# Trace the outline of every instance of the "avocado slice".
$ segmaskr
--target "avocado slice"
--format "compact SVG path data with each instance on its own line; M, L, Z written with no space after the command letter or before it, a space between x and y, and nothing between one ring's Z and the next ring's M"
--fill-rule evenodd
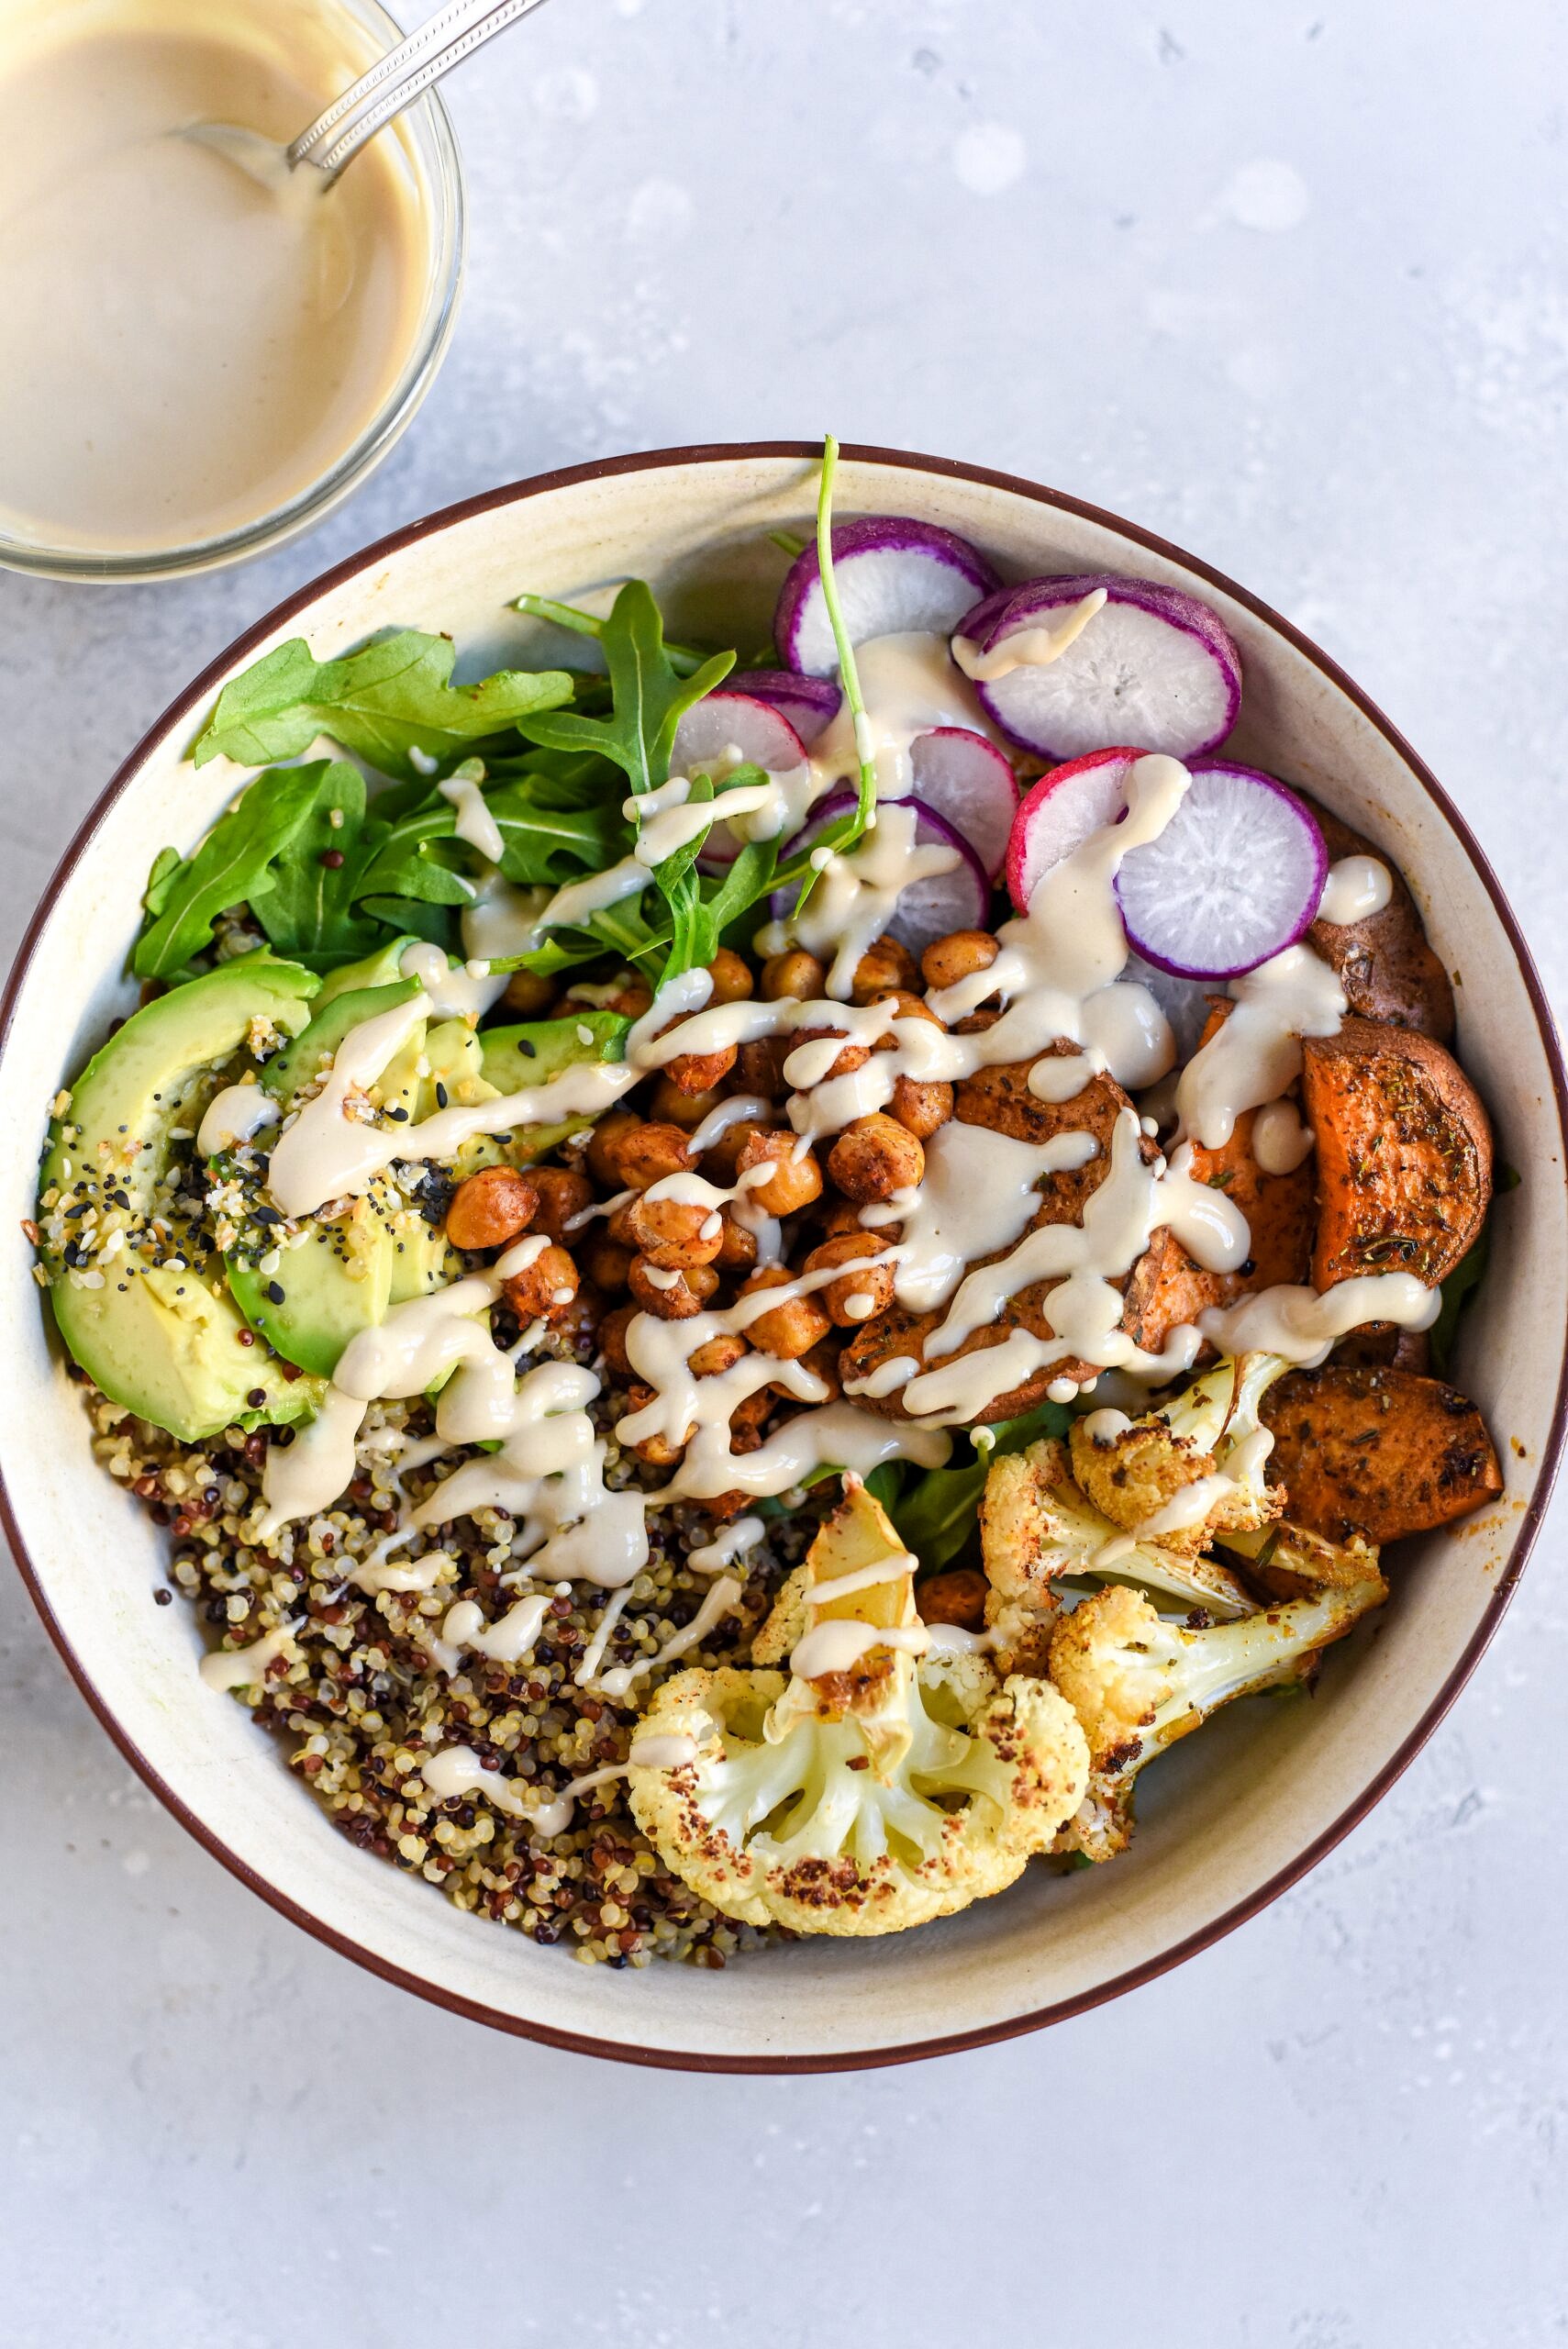
M89 1233L113 1218L128 1234L116 1254L100 1262L79 1235L46 1251L54 1318L69 1352L106 1395L185 1442L198 1442L229 1425L288 1422L310 1416L321 1391L311 1380L285 1380L281 1366L249 1342L244 1322L211 1262L177 1261L176 1233L153 1234L148 1224L177 1147L175 1129L188 1135L213 1072L258 1040L257 1021L293 1038L306 1027L318 982L312 973L263 952L236 960L165 995L136 1012L87 1065L74 1085L65 1119L53 1121L40 1176L39 1221L46 1232L82 1234L86 1209L96 1210Z
M368 1195L353 1201L347 1214L328 1223L309 1223L304 1242L284 1251L274 1275L228 1257L228 1285L246 1320L284 1358L314 1375L329 1379L350 1339L384 1320L391 1299L395 1246L387 1223L385 1197Z
M273 1098L285 1103L332 1058L351 1029L410 999L419 991L417 980L395 980L390 983L337 993L324 1008L316 1005L314 1017L289 1046L276 1054L261 1072L261 1083ZM415 1059L422 1046L416 1046Z
M626 1037L632 1022L623 1015L585 1008L581 1016L484 1031L477 1038L483 1052L483 1074L499 1094L508 1094L541 1085L567 1066L584 1062L624 1060ZM590 1115L580 1115L562 1123L517 1129L507 1140L504 1150L493 1147L489 1156L521 1165L534 1162L595 1122ZM460 1172L472 1171L460 1160Z
M343 995L398 983L404 976L401 966L402 957L408 947L422 942L412 933L405 933L360 961L341 967L323 978L314 1007L317 1015Z

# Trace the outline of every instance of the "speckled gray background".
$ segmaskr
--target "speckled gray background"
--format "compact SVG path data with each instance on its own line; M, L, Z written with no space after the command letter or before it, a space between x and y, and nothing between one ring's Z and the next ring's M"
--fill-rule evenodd
M310 540L218 580L125 592L0 580L0 907L13 940L79 816L142 727L229 636L321 566L419 512L504 479L630 447L817 431L951 454L1032 475L1138 518L1249 583L1343 660L1434 763L1496 862L1560 1001L1568 980L1562 732L1563 424L1568 382L1564 20L1549 0L1170 0L1162 17L1135 0L560 0L449 84L473 198L469 289L454 350L422 418L376 481ZM12 1580L0 1581L4 1998L0 2043L0 2334L11 2349L384 2349L384 2344L635 2343L639 2349L921 2349L931 2342L1160 2342L1162 2349L1518 2349L1568 2339L1568 1966L1564 1961L1562 1512L1556 1514L1501 1635L1447 1725L1376 1814L1296 1892L1207 1956L1106 2011L995 2052L862 2077L740 2083L624 2072L493 2038L379 1985L275 1919L174 1829L92 1725Z

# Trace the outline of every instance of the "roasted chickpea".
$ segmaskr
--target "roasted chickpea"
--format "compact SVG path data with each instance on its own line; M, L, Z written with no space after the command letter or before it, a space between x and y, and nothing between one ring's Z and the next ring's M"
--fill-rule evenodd
M818 1212L818 1219L825 1236L830 1239L851 1233L860 1234L865 1230L860 1220L859 1209L851 1202L836 1197L825 1201Z
M948 1623L978 1631L984 1624L987 1584L985 1575L976 1568L949 1568L930 1575L917 1587L916 1599L920 1619L927 1623Z
M666 1064L665 1074L669 1082L688 1097L710 1094L730 1073L736 1064L738 1048L730 1046L709 1053L687 1053L678 1055Z
M625 1305L606 1313L600 1325L598 1332L600 1349L607 1369L617 1378L627 1380L633 1376L633 1368L626 1345L627 1331L639 1308L632 1305Z
M889 989L914 989L919 975L914 958L899 941L886 934L873 941L854 969L851 1000L859 1005L866 1005Z
M554 993L554 980L529 972L518 971L509 975L502 1001L505 1009L525 1019L536 1017L551 1002Z
M626 1210L628 1228L638 1252L661 1270L683 1270L710 1264L719 1253L723 1230L722 1219L715 1208L668 1197L651 1197L644 1193Z
M639 974L623 969L602 989L597 985L567 986L556 1011L560 1018L582 1017L585 1011L603 1010L633 1019L640 1017L651 1005L651 989L647 981Z
M747 1335L757 1349L781 1360L796 1360L828 1335L829 1318L814 1294L790 1297L770 1311L763 1312L747 1324ZM743 1297L792 1284L795 1277L783 1264L760 1268L750 1276L740 1292Z
M502 1291L515 1314L524 1324L537 1318L557 1322L573 1302L580 1284L577 1265L564 1249L550 1241L528 1266L506 1279Z
M783 1075L783 1064L793 1040L783 1036L769 1036L745 1043L739 1050L736 1073L737 1085L744 1093L773 1102L789 1089Z
M635 1111L622 1108L610 1110L598 1119L588 1140L585 1155L589 1172L606 1192L623 1187L617 1174L611 1152L617 1137L627 1130L642 1122Z
M846 1197L860 1203L884 1200L919 1183L924 1174L925 1153L919 1141L893 1118L878 1113L855 1120L837 1140L829 1154L828 1168L834 1181Z
M840 1266L847 1268L842 1275L817 1292L830 1321L841 1329L854 1329L891 1304L894 1297L894 1267L888 1263L857 1270L862 1260L885 1253L889 1243L883 1235L855 1230L828 1240L807 1254L805 1269L810 1273Z
M726 1004L750 998L753 993L753 979L749 966L740 954L728 949L721 949L706 968L713 983L709 1004Z
M606 1292L618 1292L626 1287L634 1252L628 1247L614 1241L606 1234L601 1233L588 1242L583 1252L584 1269L596 1286Z
M815 1155L808 1149L796 1157L797 1141L791 1133L765 1132L750 1137L740 1153L737 1179L765 1164L773 1169L767 1180L747 1186L749 1197L769 1216L784 1217L802 1209L821 1195L822 1174Z
M673 1443L662 1433L642 1438L631 1445L636 1456L647 1464L661 1468L672 1467L679 1462L693 1431L689 1428L679 1443ZM627 1389L628 1415L638 1413L649 1407L655 1399L654 1390L645 1384L632 1383Z
M732 1186L739 1170L740 1154L747 1141L755 1133L779 1130L755 1119L740 1119L728 1126L702 1155L702 1168L706 1177L719 1186Z
M723 1332L700 1344L688 1358L688 1367L698 1379L721 1375L740 1361L750 1350L744 1339L732 1333Z
M670 1175L693 1170L696 1162L685 1132L677 1124L651 1122L636 1124L618 1132L607 1150L619 1186L641 1191Z
M527 1230L539 1204L539 1193L532 1178L509 1165L492 1165L481 1170L460 1184L449 1205L446 1224L447 1238L454 1248L466 1252L499 1247Z
M722 1096L717 1087L693 1095L684 1094L678 1085L666 1077L661 1077L655 1085L650 1102L651 1118L656 1121L676 1125L686 1130L694 1130L717 1104Z
M719 1252L714 1264L722 1272L744 1271L755 1264L758 1251L755 1234L738 1219L729 1207L721 1210L724 1225Z
M942 1024L938 1015L920 995L908 988L889 988L882 991L873 998L875 1005L886 1008L891 1018L897 1019L916 1018L923 1019L940 1028ZM895 1048L897 1040L890 1036L881 1041L881 1049Z
M576 1235L568 1231L567 1225L592 1203L593 1192L588 1179L577 1170L556 1166L530 1168L528 1178L539 1189L539 1203L534 1218L534 1228L546 1233L554 1241L568 1241Z
M761 1429L776 1407L777 1396L769 1386L763 1386L742 1398L730 1415L731 1447L738 1452L756 1449L761 1438Z
M842 1049L830 1063L821 1077L812 1076L813 1083L851 1074L865 1065L870 1058L870 1048L846 1040ZM784 1059L786 1080L790 1055L802 1047L826 1041L845 1032L828 1026L806 1029L786 1041L787 1047Z
M813 1000L822 996L826 985L826 967L817 957L797 947L772 956L763 963L759 988L764 999L775 1001L788 999Z
M835 1401L840 1398L843 1391L840 1369L840 1341L830 1335L810 1349L801 1359L802 1366L818 1377L829 1390L825 1400Z
M951 1118L955 1100L951 1085L943 1081L918 1081L901 1076L896 1079L889 1108L894 1119L922 1143Z
M631 1220L631 1209L636 1201L629 1201L617 1208L606 1219L604 1226L605 1234L617 1244L635 1253L640 1244Z
M1000 951L997 940L985 930L958 930L936 941L925 949L920 963L921 974L928 986L940 991L990 967Z
M596 1343L599 1330L606 1311L606 1299L595 1285L585 1280L580 1282L576 1294L569 1305L562 1307L554 1327L570 1340L578 1353L587 1354Z
M718 1275L710 1264L671 1273L662 1271L640 1255L632 1260L628 1283L632 1297L641 1308L662 1319L684 1319L697 1313L717 1290Z

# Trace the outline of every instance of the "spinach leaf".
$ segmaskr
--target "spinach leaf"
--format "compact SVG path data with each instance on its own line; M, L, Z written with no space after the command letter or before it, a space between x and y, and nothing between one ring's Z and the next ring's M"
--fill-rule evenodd
M272 768L256 777L217 822L191 859L170 862L172 852L165 850L155 863L146 899L151 918L132 952L131 969L140 978L170 978L208 945L214 922L227 909L248 899L257 910L274 880L272 867L309 819L323 778L332 763L320 760L304 766Z
M198 765L219 754L250 764L296 756L323 732L385 774L406 778L417 775L416 750L427 758L445 759L476 740L509 729L524 716L557 707L572 698L572 680L566 673L499 671L475 685L453 688L449 683L456 651L449 638L406 629L339 660L318 664L302 638L280 645L226 687L191 753Z

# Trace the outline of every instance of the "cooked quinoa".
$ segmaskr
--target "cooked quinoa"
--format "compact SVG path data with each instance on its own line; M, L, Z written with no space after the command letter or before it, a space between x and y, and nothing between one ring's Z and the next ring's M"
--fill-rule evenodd
M190 1448L89 1387L95 1454L171 1534L168 1584L196 1608L209 1646L245 1649L293 1621L293 1644L269 1664L251 1719L269 1731L334 1825L359 1847L437 1887L460 1909L513 1927L585 1963L643 1966L657 1955L712 1967L771 1937L726 1917L666 1869L628 1812L622 1778L579 1796L568 1831L550 1837L476 1799L437 1799L419 1776L419 1762L457 1737L486 1764L547 1795L574 1777L625 1761L636 1718L662 1679L694 1664L742 1664L781 1580L807 1547L819 1518L808 1508L780 1515L731 1570L745 1580L743 1599L702 1645L637 1678L624 1703L574 1684L573 1675L612 1592L559 1587L546 1637L515 1667L471 1654L450 1678L438 1668L428 1643L453 1602L471 1597L491 1616L532 1585L513 1553L517 1528L495 1508L438 1526L398 1548L399 1565L439 1549L450 1558L432 1590L365 1594L348 1575L397 1524L400 1501L422 1501L458 1464L450 1458L397 1477L386 1438L430 1432L429 1407L390 1402L373 1409L359 1448L359 1473L339 1505L276 1536L270 1552L255 1546L268 1435L237 1429ZM608 1637L604 1664L635 1666L693 1620L713 1580L685 1564L687 1552L713 1538L713 1521L696 1508L682 1506L649 1515L651 1554ZM608 1482L657 1481L610 1440ZM593 1411L606 1433L627 1406L611 1393ZM541 1349L576 1359L564 1338Z

